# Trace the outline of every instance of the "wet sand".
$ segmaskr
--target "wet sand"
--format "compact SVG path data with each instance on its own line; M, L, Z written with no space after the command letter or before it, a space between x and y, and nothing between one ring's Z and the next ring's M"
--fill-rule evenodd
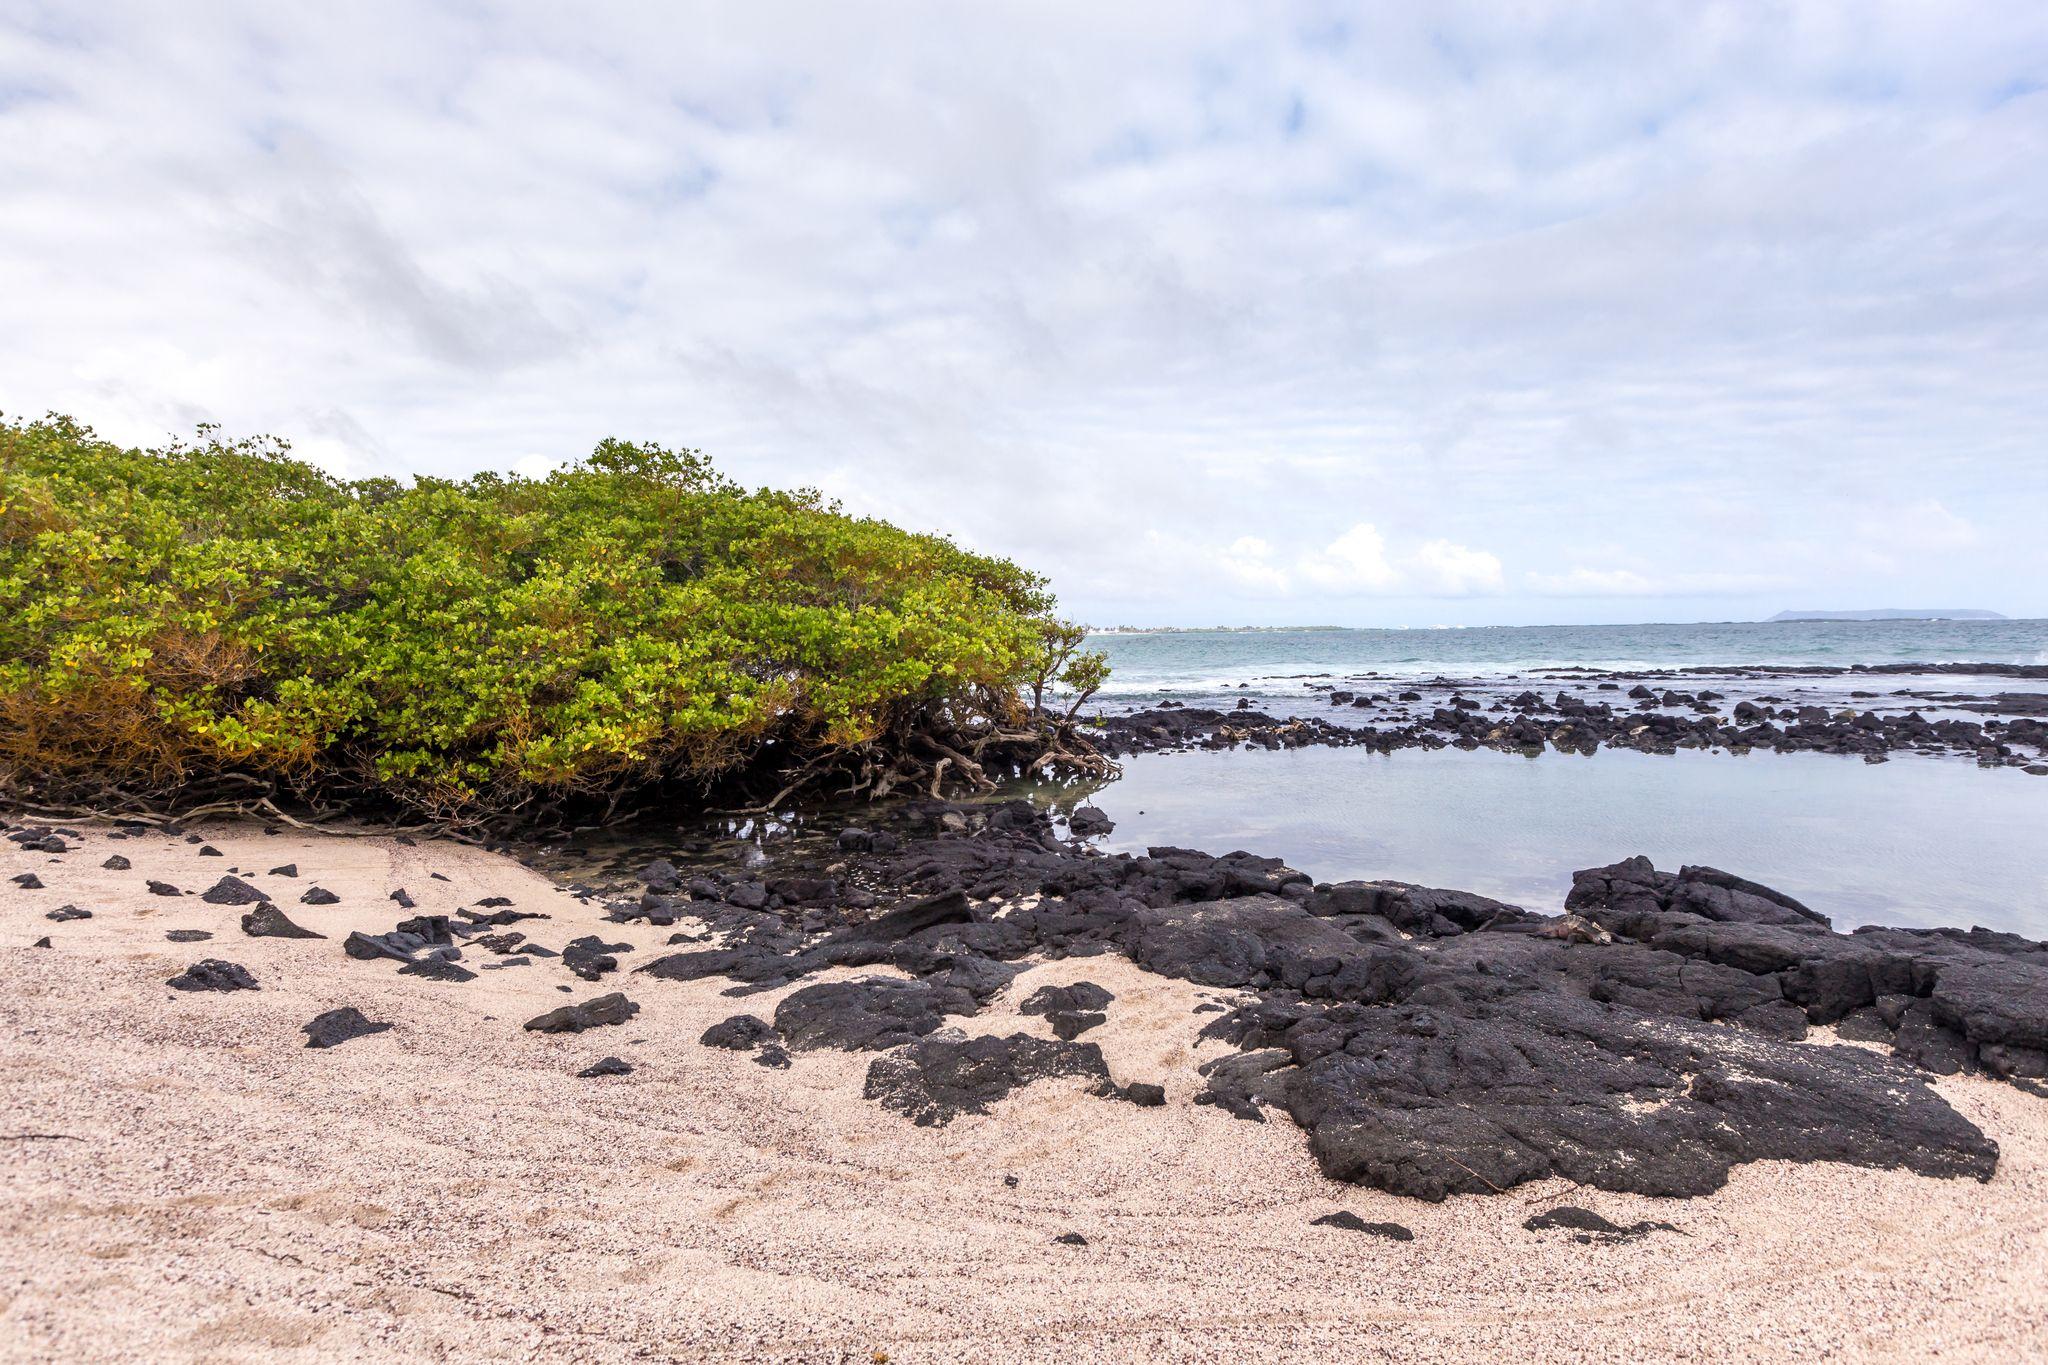
M1206 990L1103 957L1038 966L965 1029L1046 1032L1015 1006L1040 985L1092 979L1117 994L1097 1041L1116 1080L1163 1083L1169 1103L1150 1110L1088 1096L1077 1081L1042 1082L947 1128L920 1129L860 1098L867 1054L800 1053L786 1072L696 1042L705 1027L739 1011L770 1017L780 992L728 999L721 982L671 983L631 975L673 931L618 924L508 858L453 844L329 838L222 825L201 830L222 858L160 834L115 841L96 828L58 857L0 842L0 879L34 871L46 889L0 888L0 1321L0 1356L30 1360L475 1358L800 1360L1771 1359L2015 1360L2048 1356L2048 1102L1977 1078L1938 1081L1942 1094L2002 1145L1999 1173L1988 1185L1826 1165L1751 1164L1706 1200L1653 1200L1549 1183L1434 1206L1324 1181L1286 1119L1254 1125L1193 1104ZM552 959L443 984L344 956L341 938L496 895L553 918L513 926L554 949L587 932L638 947L601 984L581 982ZM146 877L201 891L232 865L326 942L244 937L238 909L149 894ZM1681 1228L1610 1246L1523 1228L1525 1218L1562 1203ZM627 1025L560 1037L523 1031L526 1018L617 989L642 1006ZM328 1050L305 1049L302 1023L343 1004L396 1027ZM246 965L261 991L176 993L164 980L204 956ZM1337 1209L1413 1229L1412 1243L1310 1224ZM574 1072L610 1053L637 1067L630 1076L579 1080ZM325 909L297 903L314 883L342 897ZM94 917L53 924L44 912L70 902ZM170 929L212 930L211 943L167 943ZM295 861L296 881L263 873Z

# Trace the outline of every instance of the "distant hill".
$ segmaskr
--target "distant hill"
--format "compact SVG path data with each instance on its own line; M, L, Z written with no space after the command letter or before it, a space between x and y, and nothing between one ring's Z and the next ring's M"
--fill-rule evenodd
M1954 620L2009 620L2000 613L1978 609L1866 609L1837 611L1815 610L1794 610L1782 611L1768 619L1772 622L1817 621Z

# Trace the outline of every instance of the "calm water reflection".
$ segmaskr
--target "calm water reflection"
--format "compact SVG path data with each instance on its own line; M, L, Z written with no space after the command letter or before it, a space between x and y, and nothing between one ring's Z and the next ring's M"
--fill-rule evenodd
M1449 750L1377 756L1354 750L1313 749L1293 752L1203 752L1142 756L1125 763L1125 777L1092 798L1118 822L1101 847L1134 851L1156 843L1277 855L1319 879L1386 878L1466 889L1551 912L1559 907L1574 871L1642 852L1668 870L1687 862L1711 864L1784 890L1833 918L1840 929L1869 924L1985 926L2048 938L2048 779L1956 761L1901 757L1879 766L1831 756L1683 752L1664 757L1610 749L1590 758Z

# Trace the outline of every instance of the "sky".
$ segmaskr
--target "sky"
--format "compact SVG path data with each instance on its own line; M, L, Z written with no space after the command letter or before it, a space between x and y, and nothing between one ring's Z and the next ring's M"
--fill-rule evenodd
M700 448L742 483L817 486L853 509L1011 557L1048 575L1068 614L1096 624L1433 625L1757 618L1784 608L1975 607L2048 618L2048 4L1905 3L1015 4L310 5L0 0L0 413L67 412L120 442L153 445L207 423L290 438L297 453L345 476L545 471L611 435Z

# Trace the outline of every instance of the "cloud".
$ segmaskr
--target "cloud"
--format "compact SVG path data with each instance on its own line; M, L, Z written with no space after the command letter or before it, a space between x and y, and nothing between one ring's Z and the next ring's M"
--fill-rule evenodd
M1579 566L1560 573L1529 572L1523 575L1524 588L1537 596L1559 598L1619 598L1642 597L1697 598L1706 597L1737 598L1790 590L1805 579L1799 574L1754 572L1646 573L1627 568L1596 569Z
M709 3L585 10L528 2L186 7L94 0L0 22L0 411L68 410L118 439L150 443L202 420L295 437L336 470L449 475L576 456L607 434L703 447L744 483L817 484L858 511L940 530L1048 573L1075 615L1140 620L1406 619L1409 599L1456 597L1461 620L1551 620L1560 595L1644 613L1744 614L1779 583L1803 605L1915 599L2048 615L2048 464L2036 436L2048 419L2048 9L2033 4L1876 2L1848 22L1803 8L1578 4L1381 6L1333 27L1321 7L1017 4L784 13Z
M1270 594L1323 595L1334 598L1401 595L1420 597L1460 596L1501 591L1505 579L1498 557L1442 539L1429 540L1398 556L1390 555L1386 539L1372 523L1356 523L1336 537L1320 551L1301 555L1284 568L1270 543L1255 537L1241 537L1218 561L1234 580Z
M1531 590L1544 595L1570 597L1636 596L1653 595L1663 590L1658 583L1642 574L1626 569L1599 570L1577 567L1562 573L1530 573L1524 578Z
M1365 593L1389 590L1402 582L1404 574L1387 559L1385 539L1371 523L1358 523L1332 541L1321 554L1304 558L1300 565L1301 575L1315 586L1337 594Z
M1241 537L1219 558L1218 563L1224 573L1234 584L1257 593L1279 595L1288 591L1289 579L1285 572L1270 562L1272 551L1267 542L1255 537Z
M1472 549L1440 539L1427 542L1416 551L1410 562L1411 572L1434 593L1449 596L1501 591L1504 584L1501 561L1493 554Z
M1970 522L1952 512L1936 499L1929 498L1866 512L1856 523L1857 532L1871 548L1881 553L1892 551L1951 551L1964 549L1979 543L1979 532Z

